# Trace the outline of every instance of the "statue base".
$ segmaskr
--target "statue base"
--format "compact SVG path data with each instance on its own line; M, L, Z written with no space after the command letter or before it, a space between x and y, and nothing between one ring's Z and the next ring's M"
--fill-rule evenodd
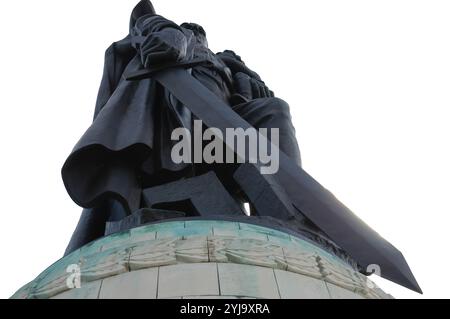
M37 277L14 294L11 298L32 298L45 299L52 298L81 299L142 298L148 299L187 298L213 298L328 299L392 298L343 260L331 254L308 240L277 230L243 222L212 220L177 220L151 224L104 237L87 245L56 262Z

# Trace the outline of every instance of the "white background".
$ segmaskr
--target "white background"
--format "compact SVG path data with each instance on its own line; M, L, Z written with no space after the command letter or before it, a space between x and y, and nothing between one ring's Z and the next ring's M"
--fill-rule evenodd
M290 104L303 158L304 168L372 227L403 252L425 293L421 296L384 280L375 280L380 286L398 298L449 297L448 285L450 205L449 201L450 161L449 143L450 71L450 6L448 1L311 1L177 0L155 0L154 4L158 13L177 22L197 22L205 27L212 51L232 49L240 54L249 67L257 71L276 94ZM78 220L81 209L74 204L66 193L60 175L61 166L80 136L90 124L103 67L104 50L112 43L127 35L129 16L137 0L22 1L0 1L0 196L1 201L0 240L0 297L7 298L61 256Z

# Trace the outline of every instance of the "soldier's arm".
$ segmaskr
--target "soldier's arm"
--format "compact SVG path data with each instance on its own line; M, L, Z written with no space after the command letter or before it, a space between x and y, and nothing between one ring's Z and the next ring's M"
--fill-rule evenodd
M168 63L181 62L186 58L188 44L190 40L179 26L175 23L158 15L144 15L136 21L136 23L132 30L132 35L135 39L139 39L139 42L134 44L140 54L143 65L148 68Z

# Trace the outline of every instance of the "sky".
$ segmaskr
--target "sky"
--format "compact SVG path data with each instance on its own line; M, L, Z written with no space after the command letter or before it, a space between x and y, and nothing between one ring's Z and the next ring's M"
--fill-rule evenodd
M380 278L371 277L380 287L397 298L450 298L448 275L442 271L449 263L450 196L449 192L450 170L449 126L450 114L450 7L449 1L362 1L301 1L281 0L275 1L153 0L158 13L178 23L195 21L206 29L210 48L215 52L231 49L238 53L250 68L257 72L276 95L289 103L302 155L303 167L308 172L376 231L402 251L424 292L420 295ZM2 216L0 236L0 298L7 298L61 257L82 211L69 197L62 182L60 169L75 144L91 123L95 101L103 69L104 52L112 42L122 39L128 32L129 15L137 0L100 0L90 1L25 0L0 2L0 155L0 193Z

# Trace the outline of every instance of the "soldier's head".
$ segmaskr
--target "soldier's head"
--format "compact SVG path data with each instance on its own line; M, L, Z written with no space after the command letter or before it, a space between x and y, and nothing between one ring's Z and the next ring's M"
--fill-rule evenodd
M204 46L208 47L208 43L206 37L206 33L202 26L199 25L195 23L184 23L180 25L182 26L180 27L191 30L194 34L197 39L197 41L204 45Z

